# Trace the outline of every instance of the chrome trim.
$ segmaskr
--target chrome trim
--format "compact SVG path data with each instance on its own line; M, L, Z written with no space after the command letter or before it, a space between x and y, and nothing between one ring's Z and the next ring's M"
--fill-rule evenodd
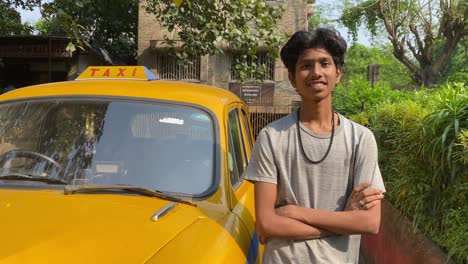
M173 202L171 202L169 203L160 209L152 216L151 220L153 221L157 221L177 206L177 203Z

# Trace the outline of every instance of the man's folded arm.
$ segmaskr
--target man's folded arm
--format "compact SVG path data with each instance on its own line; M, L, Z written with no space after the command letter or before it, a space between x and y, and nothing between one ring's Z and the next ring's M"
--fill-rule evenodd
M311 208L307 208L290 205L277 209L277 213L284 216L292 218L315 227L326 229L337 234L377 234L380 226L381 212L381 200L379 199L374 202L372 207L366 210L332 211L328 211ZM372 133L367 131L361 145L362 149L358 153L356 159L356 177L361 182L369 182L366 188L370 187L371 183L379 186L383 186L379 168L378 167L378 154L376 141ZM382 188L381 192L386 191Z
M290 205L285 206L277 209L277 213L283 216L291 218L312 226L325 229L337 234L377 234L379 230L381 214L381 202L379 199L372 208L365 210L339 211L329 211Z
M277 194L277 184L257 181L255 183L255 197L256 219L257 231L261 239L275 238L279 238L301 240L313 239L332 235L332 233L322 228L318 228L312 225L303 223L295 219L279 215L276 213L274 208Z

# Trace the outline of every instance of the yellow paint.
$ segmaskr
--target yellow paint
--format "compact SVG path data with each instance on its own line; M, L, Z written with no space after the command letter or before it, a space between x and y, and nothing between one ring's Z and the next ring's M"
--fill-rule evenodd
M238 97L226 90L198 84L164 81L154 81L148 82L124 80L88 80L46 84L22 88L0 95L0 104L18 101L49 97L67 98L74 97L121 97L126 99L175 101L186 104L200 105L214 114L220 130L219 135L221 155L221 176L218 189L213 195L202 201L193 201L198 207L180 204L157 222L151 221L152 214L169 203L164 200L137 195L107 194L82 194L64 195L62 190L16 190L5 188L0 184L0 227L0 263L16 263L245 263L254 228L253 185L245 181L236 191L231 188L227 171L227 111L230 105L237 104L245 107ZM238 206L231 208L230 195L234 195ZM260 253L256 263L260 263Z
M9 190L4 189L0 190L0 200L8 200L11 205L9 208L0 208L2 237L0 249L0 263L142 263L151 256L178 233L198 219L206 217L196 207L180 204L172 211L157 222L151 221L151 217L157 210L166 205L168 201L141 196L125 195L93 194L86 194L64 195L62 191Z
M163 248L152 258L147 262L152 264L161 263L245 263L246 261L244 254L237 244L233 241L231 236L220 226L208 219L200 219L173 239L174 241ZM191 246L181 248L180 245L189 245ZM200 243L200 241L206 241L210 243Z

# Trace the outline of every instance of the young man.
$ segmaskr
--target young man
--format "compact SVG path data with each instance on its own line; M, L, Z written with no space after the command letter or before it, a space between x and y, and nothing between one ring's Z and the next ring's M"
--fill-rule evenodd
M303 99L299 110L270 124L259 133L245 177L255 184L257 231L261 241L266 244L263 258L265 263L358 263L360 239L360 233L378 233L380 222L380 203L385 190L377 161L378 157L376 144L372 131L332 111L332 93L340 79L346 50L346 42L335 30L320 28L312 32L296 32L281 50L281 59L288 69L290 82Z

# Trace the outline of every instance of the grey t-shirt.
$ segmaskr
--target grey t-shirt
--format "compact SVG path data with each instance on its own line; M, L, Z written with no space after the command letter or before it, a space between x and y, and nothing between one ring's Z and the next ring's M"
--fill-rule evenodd
M297 126L297 112L293 112L287 116L270 124L259 133L246 173L246 179L253 181L259 181L277 184L277 199L274 206L278 207L289 204L329 211L340 211L344 210L347 198L355 186L365 182L372 182L372 187L386 192L378 165L378 158L377 147L374 136L370 130L339 115L340 125L335 131L332 147L326 159L318 164L313 164L306 159L299 145ZM263 259L265 263L358 263L360 239L360 235L337 235L318 239L299 241L280 239L269 239L266 244ZM309 158L313 160L321 160L328 147L331 134L317 134L300 124L302 142L304 150Z

